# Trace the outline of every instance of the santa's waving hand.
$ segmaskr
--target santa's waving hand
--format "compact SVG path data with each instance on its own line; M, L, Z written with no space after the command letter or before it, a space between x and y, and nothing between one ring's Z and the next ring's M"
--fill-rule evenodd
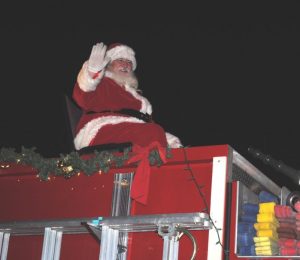
M97 73L104 69L110 61L110 58L106 56L106 52L107 46L101 42L94 45L91 52L88 62L88 71L93 73Z

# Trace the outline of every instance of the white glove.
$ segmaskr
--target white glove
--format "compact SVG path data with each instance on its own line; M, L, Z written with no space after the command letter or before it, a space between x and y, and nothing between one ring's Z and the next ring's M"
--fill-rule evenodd
M106 50L107 46L105 44L101 43L97 43L97 44L93 46L88 62L88 71L93 72L91 73L96 73L100 71L109 63L110 59L111 58L106 57Z

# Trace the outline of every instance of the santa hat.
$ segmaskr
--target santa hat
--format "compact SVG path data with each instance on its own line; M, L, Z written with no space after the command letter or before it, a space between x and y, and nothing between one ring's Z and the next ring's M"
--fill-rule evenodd
M133 70L135 70L137 65L135 57L135 53L133 50L133 49L126 45L119 43L115 43L110 45L109 46L107 49L106 56L110 58L111 60L111 61L122 58L122 59L126 59L132 62Z

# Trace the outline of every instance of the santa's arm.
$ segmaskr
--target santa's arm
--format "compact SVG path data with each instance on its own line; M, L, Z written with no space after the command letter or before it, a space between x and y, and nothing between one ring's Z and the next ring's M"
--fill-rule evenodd
M88 61L86 61L83 65L77 77L77 82L80 89L85 92L90 92L95 91L102 78L104 74L104 70L97 72L93 72L89 71L88 66Z

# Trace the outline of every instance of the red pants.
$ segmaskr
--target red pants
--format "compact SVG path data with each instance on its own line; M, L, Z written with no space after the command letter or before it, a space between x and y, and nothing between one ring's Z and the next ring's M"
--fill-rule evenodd
M167 147L167 142L164 129L160 125L153 123L130 123L124 122L126 123L122 123L113 125L107 125L101 128L95 137L91 142L90 145L98 145L110 143L118 143L131 142L132 144L136 144L142 146L147 146L154 141L158 141L163 147Z

